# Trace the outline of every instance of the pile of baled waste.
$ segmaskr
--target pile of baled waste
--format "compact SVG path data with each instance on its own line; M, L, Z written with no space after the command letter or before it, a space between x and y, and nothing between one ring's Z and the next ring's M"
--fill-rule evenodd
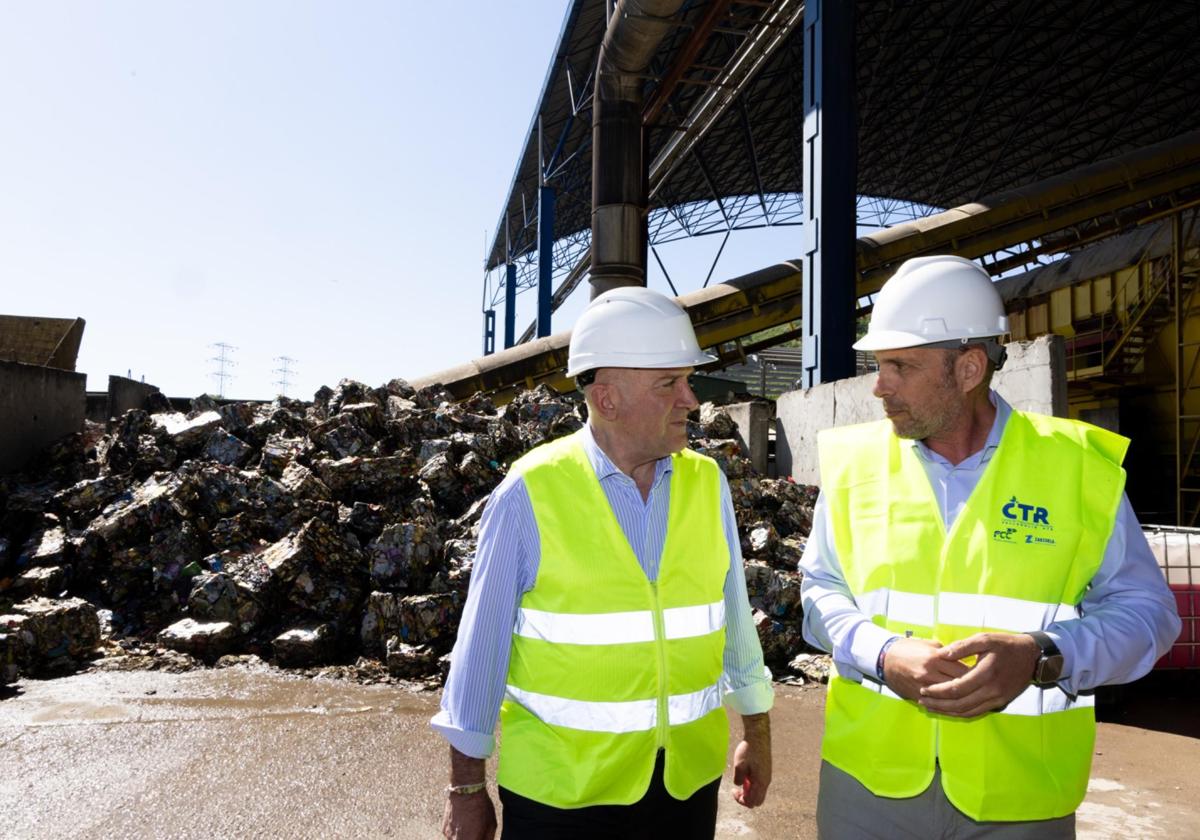
M23 473L0 480L0 681L62 673L92 662L103 667L184 668L262 658L284 667L348 669L362 678L437 679L444 675L467 590L481 512L488 494L516 458L536 445L579 429L587 411L577 394L561 395L543 386L497 408L482 395L457 404L440 388L416 391L401 379L376 389L345 379L336 389L322 388L312 402L226 403L199 397L187 414L173 412L164 399L115 419L108 430L94 423L40 455ZM718 460L729 479L740 525L748 588L766 657L778 677L793 673L819 679L823 659L806 653L800 633L800 557L810 526L816 489L756 475L739 448L735 424L724 410L706 403L691 426L691 447Z

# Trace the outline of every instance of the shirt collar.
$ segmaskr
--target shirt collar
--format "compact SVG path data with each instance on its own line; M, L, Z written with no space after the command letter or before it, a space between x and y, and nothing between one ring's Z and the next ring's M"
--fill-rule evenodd
M594 438L590 424L585 424L579 433L584 450L599 480L603 481L614 476L619 476L631 482L632 478L621 471L603 450ZM656 461L653 484L657 484L664 475L672 471L672 458L668 456Z
M996 409L996 415L982 450L978 453L972 453L971 458L982 453L982 460L987 461L999 445L1006 424L1012 412L1012 406L994 390L989 389L988 396L991 403ZM923 441L902 438L902 442L912 446L917 454L926 461L946 461L942 457L927 447Z

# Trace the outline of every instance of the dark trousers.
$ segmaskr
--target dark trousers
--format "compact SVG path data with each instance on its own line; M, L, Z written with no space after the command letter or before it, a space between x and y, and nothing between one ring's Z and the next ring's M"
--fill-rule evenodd
M659 751L651 782L644 797L635 804L590 806L576 809L559 809L523 797L503 788L498 789L502 806L503 840L659 840L666 838L682 840L712 840L715 834L719 779L703 787L686 800L675 799L666 791L663 780L663 752Z

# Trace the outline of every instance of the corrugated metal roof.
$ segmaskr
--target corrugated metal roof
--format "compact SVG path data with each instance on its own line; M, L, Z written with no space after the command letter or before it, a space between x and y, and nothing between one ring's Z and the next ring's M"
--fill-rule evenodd
M858 192L942 207L954 206L1126 152L1200 127L1200 0L859 0L857 7L857 101L859 129ZM676 207L721 198L802 191L803 30L797 26L697 145L698 154L682 158L653 199L655 207ZM556 237L583 236L590 226L590 80L604 28L605 0L576 0L569 7L539 105L530 126L488 259L489 267L505 262L507 235L515 255L534 248L539 177L537 128L540 115L552 183L558 188ZM714 78L769 6L756 2L732 3L730 16L706 43L686 83L678 87L649 139L651 160L676 129L673 124L709 90L701 81ZM664 73L707 5L700 1L684 4L677 32L665 40L648 76Z

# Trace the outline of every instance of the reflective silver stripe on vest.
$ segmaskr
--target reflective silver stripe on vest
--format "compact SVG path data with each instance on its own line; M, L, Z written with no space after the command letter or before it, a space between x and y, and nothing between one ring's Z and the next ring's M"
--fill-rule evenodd
M1078 617L1078 610L1070 604L1039 602L987 594L944 592L937 596L881 588L855 596L855 600L861 610L868 615L883 615L893 622L931 628L936 623L969 627L981 627L1012 632L1024 632L1043 629L1055 621Z
M635 611L589 614L551 612L525 608L520 608L516 617L514 632L521 636L560 644L605 645L655 641L653 611ZM725 608L723 600L709 604L663 609L665 639L671 640L706 635L725 627Z
M935 614L933 596L882 588L854 597L860 608L867 615L883 615L896 622L921 626L933 626Z
M1078 617L1078 613L1072 605L1058 603L1046 603L986 594L942 593L938 599L938 623L963 626L979 626L1014 632L1022 632L1041 629L1058 620Z
M1080 695L1073 698L1060 688L1040 688L1036 686L1030 686L1003 708L996 713L1019 716L1032 716L1094 706L1094 695ZM864 678L861 683L864 688L894 699L903 700L899 695L886 685L869 678Z
M680 639L707 635L725 627L725 602L721 600L710 604L687 607L669 608L663 610L665 639Z
M701 718L721 706L722 702L722 696L721 687L719 683L692 693L681 695L673 695L668 697L668 721L671 726L681 725Z
M657 703L655 699L616 702L582 701L527 691L509 684L506 688L507 697L521 705L542 721L552 725L586 731L621 733L653 730L657 723ZM722 701L721 685L717 684L693 693L669 696L667 701L669 725L675 726L697 720L720 706Z

